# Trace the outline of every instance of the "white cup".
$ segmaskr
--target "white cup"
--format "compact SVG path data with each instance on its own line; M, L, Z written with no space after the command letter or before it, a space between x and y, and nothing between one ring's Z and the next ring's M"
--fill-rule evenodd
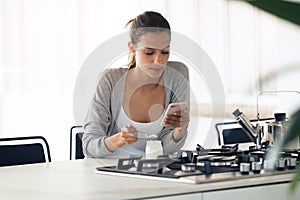
M150 140L148 141L147 142L145 150L146 158L147 159L156 159L158 155L163 155L163 150L161 141L157 140Z

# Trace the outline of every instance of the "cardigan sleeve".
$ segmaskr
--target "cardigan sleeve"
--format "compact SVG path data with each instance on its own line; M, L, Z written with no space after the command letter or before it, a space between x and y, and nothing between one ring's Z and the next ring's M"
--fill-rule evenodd
M190 107L190 92L189 77L189 73L188 69L183 63L177 62L169 62L168 65L169 65L170 73L167 73L166 77L167 83L166 87L167 86L170 91L169 99L167 104L175 102L186 102L188 105L188 111ZM164 154L174 153L175 152L179 150L184 144L188 133L182 138L179 141L175 142L173 138L173 131L175 130L174 127L168 126L164 127L160 134L161 142L162 140Z
M96 92L93 98L86 117L84 125L84 132L82 140L83 146L83 151L86 157L102 157L107 156L113 153L109 151L104 143L104 140L107 136L109 128L111 124L111 120L112 116L111 111L111 92L113 88L112 84L112 80L111 80L109 71L108 70L103 73L97 85Z

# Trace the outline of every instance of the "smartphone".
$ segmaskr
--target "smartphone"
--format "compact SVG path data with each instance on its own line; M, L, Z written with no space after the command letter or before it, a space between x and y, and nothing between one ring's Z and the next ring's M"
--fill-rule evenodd
M179 111L182 112L186 109L187 109L187 103L185 102L180 102L176 103L173 103L169 104L165 113L164 117L168 115L173 115L174 113ZM163 120L162 124L165 125L164 121Z

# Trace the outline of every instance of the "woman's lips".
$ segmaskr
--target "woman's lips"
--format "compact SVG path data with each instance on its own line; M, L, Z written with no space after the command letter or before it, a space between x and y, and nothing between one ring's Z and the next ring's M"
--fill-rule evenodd
M152 70L158 72L164 69L162 68L149 68Z

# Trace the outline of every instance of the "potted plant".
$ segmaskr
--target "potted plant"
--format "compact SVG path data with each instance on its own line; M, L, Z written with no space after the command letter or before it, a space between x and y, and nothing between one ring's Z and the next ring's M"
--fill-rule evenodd
M248 3L254 6L267 12L277 16L288 21L297 25L300 25L300 3L293 1L285 0L287 1L277 0L256 0L252 1L245 1ZM281 143L277 149L274 149L274 154L279 153L287 143L300 136L300 107L289 119L289 125L284 137ZM295 176L290 186L290 192L294 192L297 187L298 184L300 179L300 164L297 165Z

